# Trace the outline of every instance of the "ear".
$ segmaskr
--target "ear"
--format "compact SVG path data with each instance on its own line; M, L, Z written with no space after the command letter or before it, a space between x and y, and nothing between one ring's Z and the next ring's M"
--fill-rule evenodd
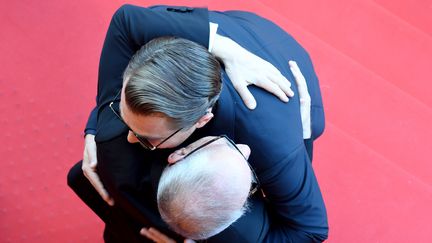
M249 158L251 151L250 147L248 145L244 144L236 144L239 149L246 159L250 159Z
M214 115L211 111L211 110L209 111L204 115L195 123L195 127L197 128L201 128L207 124L214 116Z
M168 162L169 164L173 164L183 159L183 158L189 153L185 151L185 148L184 148L177 150L172 153L168 156Z

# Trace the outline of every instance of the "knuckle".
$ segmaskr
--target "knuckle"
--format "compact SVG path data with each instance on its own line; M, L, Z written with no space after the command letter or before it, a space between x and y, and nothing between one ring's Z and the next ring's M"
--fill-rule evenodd
M269 83L269 84L272 89L280 91L281 90L279 85L273 82Z
M91 179L88 177L90 177L87 171L83 170L83 173L86 178Z
M99 193L104 200L108 202L109 201L109 197L107 193L106 193L104 189L100 188L99 189Z
M86 165L82 165L82 167L81 168L84 173L87 173L88 167Z

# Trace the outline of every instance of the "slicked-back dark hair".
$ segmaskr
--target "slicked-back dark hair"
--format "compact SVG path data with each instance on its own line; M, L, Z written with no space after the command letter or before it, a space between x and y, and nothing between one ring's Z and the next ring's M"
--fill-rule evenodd
M188 128L197 122L218 99L221 89L221 69L220 65L214 56L208 52L206 48L198 44L184 39L172 37L163 37L152 40L145 45L134 55L124 73L124 80L128 80L125 87L125 99L126 103L132 112L139 115L164 115L168 117L172 120L172 125L177 128Z

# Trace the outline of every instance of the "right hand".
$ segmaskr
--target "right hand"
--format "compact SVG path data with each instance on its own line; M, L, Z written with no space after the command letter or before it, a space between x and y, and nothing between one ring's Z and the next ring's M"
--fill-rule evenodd
M106 201L110 206L114 206L114 200L110 197L108 193L104 187L96 171L97 161L95 136L91 134L87 134L85 137L85 144L83 157L82 168L83 172L85 176L93 186L100 195L104 201Z

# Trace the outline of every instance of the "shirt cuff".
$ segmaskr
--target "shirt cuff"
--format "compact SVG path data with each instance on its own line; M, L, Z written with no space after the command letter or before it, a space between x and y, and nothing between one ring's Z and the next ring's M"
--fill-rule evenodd
M215 37L216 37L218 26L218 24L216 23L209 22L209 30L210 28L209 37L209 44L208 51L211 52L212 50L213 45Z
M94 129L85 129L84 134L84 138L87 134L96 135L96 130Z

